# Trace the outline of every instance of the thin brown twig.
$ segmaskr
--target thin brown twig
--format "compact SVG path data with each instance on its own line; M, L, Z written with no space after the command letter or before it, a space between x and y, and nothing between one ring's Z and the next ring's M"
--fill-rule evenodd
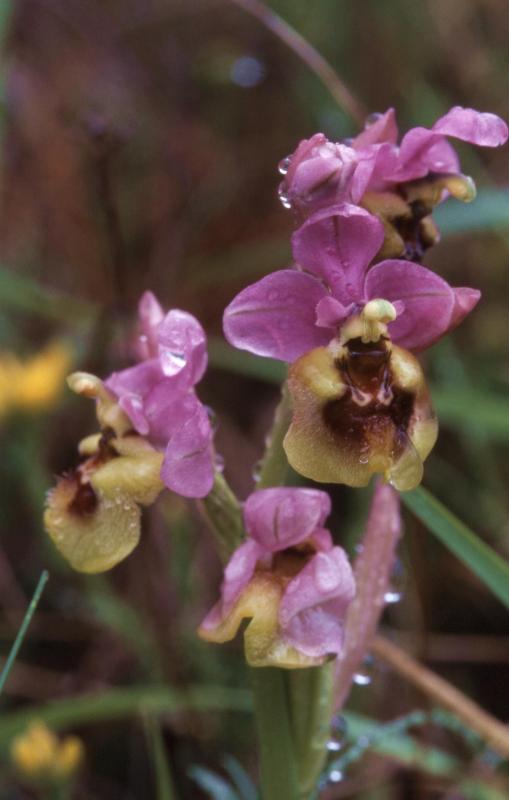
M288 23L259 0L230 0L256 18L290 48L318 77L329 91L336 103L362 128L367 115L367 112L363 105L353 94L326 59L299 33Z
M480 735L494 750L505 758L509 758L509 727L499 721L484 710L450 683L418 662L389 640L379 636L374 639L372 646L372 652L391 666L396 671L439 704L450 710L460 719Z

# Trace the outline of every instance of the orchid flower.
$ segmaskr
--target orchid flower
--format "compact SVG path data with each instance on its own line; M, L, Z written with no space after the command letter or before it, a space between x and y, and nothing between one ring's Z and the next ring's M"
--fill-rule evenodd
M467 288L452 288L442 278L420 265L402 260L386 260L368 268L384 237L382 222L359 207L345 204L318 211L295 232L292 243L297 268L282 270L269 275L242 291L227 307L224 318L225 336L232 345L260 355L297 363L290 369L289 385L294 401L294 420L284 444L291 465L305 476L321 481L334 481L363 486L374 472L385 473L398 489L412 488L422 479L422 462L435 442L437 430L421 368L408 350L418 351L430 346L458 324L478 301L480 292Z
M321 132L301 142L293 155L284 160L279 168L285 175L279 190L283 205L294 208L300 221L324 207L344 202L359 204L378 216L384 222L386 234L379 257L405 256L419 261L425 249L438 240L438 232L430 216L433 207L450 195L466 202L475 198L475 186L472 180L461 174L458 157L446 137L453 137L479 146L496 147L505 143L508 137L507 125L497 115L455 106L430 128L418 127L406 132L398 146L398 131L393 108L383 114L369 116L365 129L354 139L335 143L329 141Z
M269 488L252 493L245 503L244 516L247 538L235 551L225 568L220 600L203 620L198 633L204 640L222 643L234 638L243 619L250 619L244 633L246 660L253 666L275 666L291 668L317 665L342 652L344 619L347 609L355 594L353 574L345 552L333 544L330 532L323 527L331 508L330 497L320 490L293 488Z
M94 573L110 569L132 552L140 538L141 506L152 504L165 486L186 497L202 498L210 492L214 479L213 433L207 411L195 394L194 387L201 378L207 365L206 341L204 331L196 319L185 311L173 310L165 314L153 294L146 292L141 299L139 309L141 332L138 342L139 364L113 374L103 383L98 377L84 373L74 373L68 380L72 390L95 400L100 432L83 440L79 447L80 454L85 460L58 480L56 487L48 495L45 523L48 533L64 557L79 571Z
M213 432L207 411L196 395L194 387L202 378L207 366L206 338L202 326L190 313L176 309L165 314L152 292L145 292L140 301L139 310L141 333L138 344L138 351L142 360L135 366L114 373L105 381L105 385L117 399L119 406L128 416L134 429L157 449L165 452L160 475L164 484L170 489L186 497L201 498L210 493L214 478Z

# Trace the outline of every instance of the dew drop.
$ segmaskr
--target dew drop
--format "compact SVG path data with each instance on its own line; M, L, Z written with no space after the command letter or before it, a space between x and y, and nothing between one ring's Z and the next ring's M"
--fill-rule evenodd
M225 461L224 457L220 454L215 454L214 463L216 471L221 472L225 471L224 470L225 465Z
M291 161L291 156L287 156L280 161L278 165L278 170L281 175L286 175L288 171Z
M329 752L334 753L338 752L341 749L342 745L341 741L335 738L333 738L327 742L326 748Z
M279 199L284 208L289 209L292 207L292 204L282 184L278 189L278 193Z
M334 770L331 770L328 777L329 777L329 781L333 783L338 783L342 781L343 779L343 774L340 770L336 769L332 769Z
M402 598L401 592L396 591L393 589L389 589L384 595L384 600L386 604L395 604L399 602Z
M177 374L184 368L187 362L185 355L180 352L172 351L168 349L162 349L160 354L164 375L171 376Z
M350 137L348 137L343 139L342 140L342 144L348 147L350 147L353 145L354 141L354 139Z
M361 686L368 686L371 682L371 677L368 673L363 671L358 671L360 672L355 673L353 677L353 681L356 685Z

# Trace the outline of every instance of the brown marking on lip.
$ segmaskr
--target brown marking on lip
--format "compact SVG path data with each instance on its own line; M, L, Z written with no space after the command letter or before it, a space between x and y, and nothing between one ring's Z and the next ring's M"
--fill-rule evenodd
M324 423L340 445L345 445L367 454L379 447L385 449L387 441L391 441L390 456L395 459L403 452L408 440L408 430L414 408L414 394L395 385L390 364L390 351L387 339L381 338L377 343L365 343L360 339L354 339L347 342L348 355L337 361L336 366L347 388L341 397L329 400L324 406L322 411Z
M89 480L84 479L80 469L79 468L68 478L75 483L75 492L73 497L68 506L69 513L82 517L90 516L95 513L98 505L98 498Z

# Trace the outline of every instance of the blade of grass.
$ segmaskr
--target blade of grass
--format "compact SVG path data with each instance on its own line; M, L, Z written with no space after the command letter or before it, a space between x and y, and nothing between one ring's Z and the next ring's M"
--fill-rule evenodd
M225 769L228 773L239 793L242 800L258 800L258 793L255 785L241 764L232 755L226 755L223 760L223 764Z
M33 596L6 661L3 669L0 675L0 694L1 694L18 653L33 615L36 609L49 576L48 572L44 570L40 577Z
M224 779L210 770L199 766L192 766L188 773L198 785L202 791L206 793L211 800L241 800L237 794Z
M401 498L404 503L448 549L473 571L476 576L498 597L505 606L509 608L509 564L475 534L426 489L420 487L411 491L402 493Z
M201 712L222 711L250 712L252 708L252 696L248 690L202 685L193 685L185 689L174 690L168 687L154 686L134 686L126 689L112 689L51 702L3 715L0 730L0 751L5 749L13 737L25 728L28 722L34 718L40 719L56 731L68 727L121 719L142 713L174 713L184 710Z
M156 800L178 800L177 794L172 777L169 764L165 750L163 737L158 719L151 715L147 715L145 719L145 729L155 775L156 793Z

